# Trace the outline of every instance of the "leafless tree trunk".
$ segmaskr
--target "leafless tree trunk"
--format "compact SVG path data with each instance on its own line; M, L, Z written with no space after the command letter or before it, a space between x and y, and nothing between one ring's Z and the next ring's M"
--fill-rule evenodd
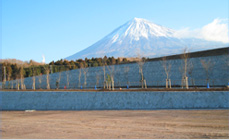
M109 89L108 82L109 81L105 81L106 89Z
M32 89L35 90L35 81L36 77L34 76L32 77L33 83Z
M11 89L13 89L14 81L12 81Z
M194 67L193 63L190 61L188 64L188 73L190 78L191 78L192 85L194 88L195 84L195 81L192 75L192 74Z
M41 74L38 78L39 84L39 88L41 89L42 76Z
M46 72L46 79L47 87L45 88L50 89L49 77L50 69L49 71L49 66L44 66L44 68Z
M104 79L103 84L103 89L107 88L106 87L107 82L106 81L106 68L107 64L105 59L104 61L105 58L105 56L102 60L103 65L102 70L103 68L103 81Z
M183 50L183 54L181 56L182 61L183 59L183 64L181 68L182 73L183 71L182 78L182 84L181 82L182 87L182 89L185 84L185 88L188 89L189 88L188 81L187 73L188 65L188 60L189 54L188 56L188 51L187 47Z
M111 80L112 82L111 77L108 73L107 76L107 77L105 82L106 86L107 89L111 90L111 85L112 84Z
M110 74L111 82L111 87L113 91L115 87L114 86L114 73L115 69L114 65L107 66L108 69Z
M11 73L9 71L7 74L7 81L10 81L11 79Z
M145 63L145 59L142 58L139 52L137 57L138 59L137 63L139 68L139 72L141 77L140 83L141 81L141 87L144 88L144 83L145 85L146 88L146 81L144 82L145 78L144 80L143 67Z
M163 57L162 60L162 64L166 74L167 79L166 77L166 88L171 88L171 81L170 77L171 65L172 67L171 63L169 63L166 59L166 57Z
M66 79L67 83L66 86L68 90L69 87L69 71L67 71L66 74Z
M37 89L35 87L35 81L36 79L35 74L36 76L35 71L33 66L33 75L32 79L33 83L32 88L33 90Z
M81 67L79 70L78 82L79 80L78 86L80 89L81 83Z
M25 86L24 85L24 75L23 64L20 68L20 73L21 87L22 91L23 90Z
M7 73L7 80L9 84L8 86L10 87L7 87L13 89L13 81L9 81L11 80L11 72L9 70Z
M2 89L5 89L6 87L5 88L6 84L6 68L7 67L3 66L3 76L4 76L2 85Z
M16 86L17 90L20 90L20 84L19 79L16 80L17 82Z
M139 72L141 76L141 85L143 89L144 86L143 81L144 81L143 68L144 63L138 63L139 68Z
M112 76L111 80L112 90L115 90L114 81L114 76Z
M46 78L47 82L46 80L47 84L47 89L50 89L49 76L49 69L47 68L46 74Z
M207 59L209 60L200 60L203 67L205 71L206 75L206 81L208 85L210 79L209 78L209 74L212 69L214 65L214 64L211 59Z
M106 71L105 66L104 64L102 68L103 68L104 81L103 84L104 87L103 87L105 90L106 81L105 83L106 79Z
M87 76L88 68L83 68L84 78L84 86L86 89L87 81Z

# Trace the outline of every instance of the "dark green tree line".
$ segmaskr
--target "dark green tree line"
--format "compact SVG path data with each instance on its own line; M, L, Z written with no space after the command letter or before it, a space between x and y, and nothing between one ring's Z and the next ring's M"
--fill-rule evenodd
M12 80L19 79L22 77L26 78L27 77L37 76L41 75L46 74L46 69L48 68L50 69L50 73L60 72L70 70L89 67L94 67L103 66L104 64L108 65L112 65L126 63L131 62L126 59L128 58L117 58L104 56L103 58L95 58L87 59L89 58L74 60L76 61L71 60L71 61L61 59L57 61L53 61L48 64L40 65L34 65L31 59L30 62L28 65L18 64L14 63L14 64L5 62L1 63L2 69L2 81L4 78L4 71L3 69L5 66L6 70L6 79L7 81Z

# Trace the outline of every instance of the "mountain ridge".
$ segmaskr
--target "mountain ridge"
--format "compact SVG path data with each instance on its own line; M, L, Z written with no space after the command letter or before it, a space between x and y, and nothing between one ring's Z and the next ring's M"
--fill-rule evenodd
M83 59L87 57L87 58L108 56L108 57L112 56L116 57L135 57L139 53L145 57L157 57L176 54L181 52L185 46L193 50L190 51L195 51L214 48L225 47L226 44L218 42L202 40L203 39L189 38L180 38L176 37L176 31L172 29L162 26L153 23L147 20L139 18L133 18L133 19L120 26L114 30L109 34L97 42L85 49L70 56L65 59L69 60L73 60L81 58Z

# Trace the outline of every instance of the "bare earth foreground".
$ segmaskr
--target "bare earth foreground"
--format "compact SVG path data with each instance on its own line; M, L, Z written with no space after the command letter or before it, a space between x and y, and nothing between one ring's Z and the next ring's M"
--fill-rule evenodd
M109 139L110 138L115 139L120 138L124 139L131 138L133 139L138 138L144 139L151 138L151 139L155 138L159 139L164 138L219 138L224 139L229 138L229 110L161 110L139 111L133 111L37 111L33 112L15 111L1 111L1 138L5 139L10 138L18 138L29 139L34 138L38 139L49 138L57 139L62 138L68 139L69 138L76 139L81 138L88 138L92 139L103 138Z

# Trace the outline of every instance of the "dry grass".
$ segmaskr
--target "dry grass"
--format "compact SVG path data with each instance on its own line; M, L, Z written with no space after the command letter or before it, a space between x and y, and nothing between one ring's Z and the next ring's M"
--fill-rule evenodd
M160 110L142 111L137 111L37 111L33 112L15 111L2 111L2 138L6 139L9 138L21 138L25 139L36 138L41 139L45 138L60 139L58 138L66 139L70 138L77 139L87 138L96 139L98 138L115 139L123 138L121 139L137 139L139 138L144 139L151 138L149 139L177 138L220 138L225 139L229 138L229 130L228 121L229 110Z

